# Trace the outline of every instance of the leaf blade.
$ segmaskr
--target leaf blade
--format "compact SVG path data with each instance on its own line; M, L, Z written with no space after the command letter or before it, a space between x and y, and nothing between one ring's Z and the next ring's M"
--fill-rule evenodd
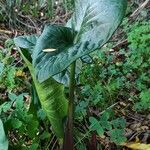
M49 119L53 129L58 138L63 138L64 133L63 128L63 120L67 115L67 111L68 103L64 95L64 86L55 81L54 79L50 78L44 82L43 83L39 83L35 76L34 69L32 65L29 61L20 50L19 51L21 54L30 71L33 81L35 85L36 90L40 100L42 107L48 118Z
M40 82L44 81L50 77L59 73L64 70L73 62L77 59L94 51L103 46L110 38L121 22L126 10L126 0L94 0L96 1L90 0L76 0L76 5L75 12L73 16L67 25L68 28L54 25L46 26L42 34L38 40L33 54L33 64L35 68L37 77ZM56 49L60 49L54 53L46 54L42 53L42 50L50 47ZM69 28L72 27L72 29Z
M8 150L8 141L6 137L4 129L3 124L0 118L0 150Z

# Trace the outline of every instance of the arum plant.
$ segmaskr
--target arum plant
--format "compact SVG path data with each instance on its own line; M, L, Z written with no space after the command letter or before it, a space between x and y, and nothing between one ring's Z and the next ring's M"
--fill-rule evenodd
M57 136L64 140L64 150L73 150L73 122L74 94L76 79L78 73L79 61L84 60L85 56L88 58L90 53L96 50L99 50L110 38L121 22L125 13L126 8L127 4L127 0L75 0L75 10L73 16L69 20L65 26L55 25L46 25L43 32L40 36L30 35L32 36L21 36L14 39L14 41L20 52L23 58L27 64L31 73L41 104L47 115ZM64 93L64 86L69 86L69 100L66 100ZM64 123L63 121L67 115L66 131L63 127Z

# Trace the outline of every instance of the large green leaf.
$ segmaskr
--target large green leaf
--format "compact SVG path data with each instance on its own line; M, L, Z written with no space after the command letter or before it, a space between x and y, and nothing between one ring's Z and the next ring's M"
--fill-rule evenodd
M31 62L32 58L31 59L33 52L34 48L36 44L38 37L37 35L30 35L28 36L19 36L15 38L14 39L15 44L16 46L21 48L25 50L23 51L27 51L30 53L23 53L26 54L26 58L27 56L29 61L29 58ZM66 68L66 69L58 74L57 74L51 77L55 80L60 83L65 84L63 85L68 86L69 84L69 80L70 72L69 68ZM82 65L81 61L80 60L76 62L76 79L77 79L81 69Z
M66 69L67 68L65 60L64 62L62 61L61 60L62 57L66 58L67 53L69 46L70 48L73 44L74 36L75 33L69 28L63 27L61 26L51 25L49 26L45 26L45 28L42 34L37 41L35 48L33 52L33 62L39 81L42 82L49 78L50 77L57 74ZM44 49L49 49L51 48L56 49L56 51L48 53L49 52L43 52ZM59 70L54 74L52 74L50 73L57 71L55 70ZM54 68L51 66L55 66ZM56 57L59 56L61 57ZM60 68L63 68L63 70L62 69ZM60 71L59 69L61 69Z
M40 82L35 78L35 76L32 71L31 72L34 82L37 92L38 95L43 109L47 115L56 134L58 138L63 138L64 132L63 128L64 126L63 122L65 118L67 115L67 107L68 105L67 100L64 95L64 86L61 84L60 84L51 78L50 78L42 83L38 83Z
M49 77L59 73L67 68L72 62L81 57L90 53L95 50L96 50L106 43L110 38L121 22L126 10L127 0L75 0L75 12L72 17L69 21L67 25L68 28L60 26L52 25L46 26L42 34L39 38L36 44L35 49L33 53L33 64L36 70L36 75L39 81L42 82L49 78ZM42 51L45 49L56 49L56 51L47 53Z
M29 69L35 85L36 90L40 100L42 107L49 119L54 131L59 138L63 138L64 133L63 126L63 120L67 115L67 110L68 104L67 100L64 95L64 86L55 81L54 79L50 78L42 83L39 83L39 82L35 77L34 69L32 65L27 58L26 58L24 53L20 50L18 51L21 53L22 57L26 63Z
M5 135L3 124L0 118L0 150L8 150L8 141Z

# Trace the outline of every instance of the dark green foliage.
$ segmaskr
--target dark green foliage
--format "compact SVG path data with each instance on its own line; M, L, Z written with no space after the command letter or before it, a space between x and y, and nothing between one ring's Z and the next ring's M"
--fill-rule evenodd
M18 66L16 65L20 63L16 63L15 57L11 54L13 54L12 46L12 42L13 41L9 40L7 42L6 40L5 47L7 48L3 49L0 48L0 90L2 91L6 89L8 90L6 91L11 91L15 89L17 86L17 85L21 84L21 82L17 76L16 77L16 72L19 70L23 70L23 66Z
M133 77L133 81L135 82L134 87L138 92L139 94L138 99L141 101L135 105L138 110L147 109L149 109L150 107L149 99L148 99L150 91L149 90L150 86L149 88L150 81L149 83L150 74L149 70L150 64L150 42L149 44L150 38L150 23L149 21L147 22L137 23L132 27L132 31L128 34L128 39L131 44L130 43L129 48L131 49L131 53L130 51L129 54L126 64L126 67L131 70L130 75L134 76ZM135 98L136 100L136 97Z
M3 121L4 119L5 127L6 127L8 131L13 129L15 131L16 129L18 133L18 137L20 134L22 137L23 133L26 133L26 137L27 136L32 139L34 137L35 137L38 131L39 122L35 119L35 116L34 116L28 112L28 107L24 100L28 95L25 93L23 93L19 95L18 96L13 93L9 93L8 97L9 99L9 100L1 105L0 106L0 115L2 119ZM21 146L25 141L22 139L19 140L18 147L20 144L20 148ZM32 123L32 127L31 125ZM37 140L36 138L35 140Z
M90 117L89 120L91 124L91 126L89 127L91 131L97 131L97 133L100 137L101 136L104 134L104 131L101 125L98 121L98 120L93 117Z
M149 82L150 76L149 70L150 66L149 62L150 56L150 47L149 38L150 28L149 30L150 22L143 22L141 23L136 23L130 27L130 31L127 35L129 44L125 49L121 49L118 51L108 51L109 49L105 48L92 54L93 58L93 63L89 65L84 65L83 68L84 68L81 74L80 82L82 86L77 89L77 91L80 96L81 101L78 102L75 111L77 121L78 119L82 124L85 120L85 118L89 118L90 108L88 107L92 108L94 115L98 115L97 117L90 117L89 121L91 126L89 126L91 131L96 131L99 136L106 135L111 138L110 140L118 144L119 144L127 140L124 136L124 129L126 126L125 119L121 118L115 118L115 116L107 115L106 108L107 110L110 106L114 106L115 102L122 101L125 103L133 103L131 110L132 109L143 112L143 111L148 112L150 107L150 90L149 92L150 84ZM85 138L89 138L89 131L85 131L85 136L80 136ZM103 116L99 116L99 111L105 112ZM109 114L113 114L112 112Z
M139 99L140 101L135 104L135 109L140 110L140 111L143 110L149 110L150 106L150 91L148 90L146 91L142 91L140 94Z
M3 73L1 77L0 78L0 82L2 83L7 87L9 88L7 89L13 89L15 86L15 74L16 70L14 66L6 66L4 71L3 69ZM5 83L4 81L5 78Z
M122 49L116 52L108 52L106 48L93 54L94 56L94 63L88 66L85 66L85 70L83 72L81 76L81 80L80 80L82 84L89 84L93 86L85 85L82 90L82 95L85 95L92 105L98 104L102 108L106 109L109 105L114 103L119 100L125 100L132 99L133 103L141 100L141 103L137 103L135 108L140 108L144 110L144 100L147 105L146 109L150 108L149 107L148 99L146 100L145 96L149 94L149 82L150 74L149 70L150 64L149 65L150 59L150 47L149 42L150 22L137 23L132 26L131 30L128 34L128 39L129 43L128 50ZM143 104L143 108L142 107L142 102Z
M110 134L111 141L112 141L118 144L124 143L127 139L124 137L124 130L120 129L115 129L111 131Z

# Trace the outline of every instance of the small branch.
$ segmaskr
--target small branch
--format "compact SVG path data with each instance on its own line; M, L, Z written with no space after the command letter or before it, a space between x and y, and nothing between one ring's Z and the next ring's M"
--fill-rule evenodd
M14 33L12 31L4 30L0 29L0 33L10 34Z
M18 19L17 20L18 22L27 27L33 29L37 30L37 28L33 26L31 26L23 22Z
M133 17L139 14L146 6L150 1L150 0L145 0L145 2L138 7L130 16L131 17Z
M116 103L107 108L103 111L98 114L98 116L102 115L103 114L108 110L116 106L116 104L117 106L119 102Z
M33 26L36 30L37 33L39 33L39 29L35 23L29 16L25 16L21 14L19 14L20 17L28 19L33 25ZM30 25L30 27L31 27L31 26Z
M126 39L122 41L115 45L112 49L115 51L117 51L122 47L128 44L128 40Z

